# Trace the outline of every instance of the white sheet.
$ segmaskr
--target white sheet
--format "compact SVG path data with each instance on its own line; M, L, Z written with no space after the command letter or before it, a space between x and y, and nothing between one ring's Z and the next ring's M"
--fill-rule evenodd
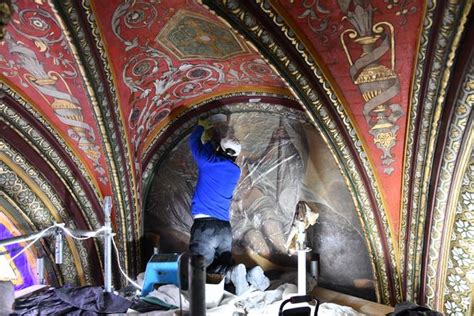
M280 305L284 300L297 293L297 287L292 284L286 283L279 286L277 289L268 291L260 291L252 288L241 296L237 296L229 292L225 291L224 296L219 306L207 310L205 315L225 316L227 315L231 316L235 313L241 313L241 315L257 316L258 315L278 315ZM319 308L318 316L356 316L365 315L358 312L351 307L330 303L322 303ZM165 287L161 287L156 291L152 292L153 296L157 297L170 304L179 304L179 289L173 285L168 285ZM142 314L143 315L151 315L162 316L179 315L179 310L172 310L168 311L158 311ZM182 301L183 311L187 311L189 307L188 293L183 292ZM291 304L286 304L286 308L291 307ZM132 309L128 312L133 313Z

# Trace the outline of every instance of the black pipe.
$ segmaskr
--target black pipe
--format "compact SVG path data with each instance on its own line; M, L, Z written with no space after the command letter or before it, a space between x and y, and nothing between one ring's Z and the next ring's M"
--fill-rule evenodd
M191 256L189 263L189 278L190 300L190 316L205 316L206 312L205 301L205 287L206 269L204 263L204 257L200 255L195 256Z

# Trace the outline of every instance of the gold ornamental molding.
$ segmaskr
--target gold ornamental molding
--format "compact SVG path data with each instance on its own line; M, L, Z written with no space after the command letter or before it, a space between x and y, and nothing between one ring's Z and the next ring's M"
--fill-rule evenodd
M100 141L105 154L105 160L108 170L112 192L114 198L113 209L121 215L117 219L118 237L122 239L122 245L123 249L127 249L127 243L131 240L139 240L140 236L139 232L136 228L139 222L135 219L135 230L130 229L134 226L130 222L130 217L126 215L126 209L131 210L124 205L124 198L128 200L128 195L122 193L125 182L119 181L124 179L125 174L119 174L119 168L112 148L117 147L112 145L110 139L108 132L105 126L110 119L106 119L107 113L102 104L98 102L98 97L102 102L106 102L106 97L103 95L96 95L96 90L94 90L87 74L79 52L63 19L69 19L71 14L61 16L55 7L51 6L65 37L68 38L69 46L77 64L88 94L88 98L91 103L96 124L100 133ZM128 255L127 251L123 251L123 256L125 271L129 269ZM81 33L74 33L84 39L84 29L79 30L75 29ZM134 187L135 180L132 173L129 177L132 181L132 187ZM134 205L137 210L138 203L136 195ZM89 46L85 46L80 43L81 48ZM93 70L96 66L87 68ZM130 202L126 203L130 207ZM138 212L132 212L133 215ZM132 232L135 231L135 236Z
M438 297L436 305L439 310L443 310L448 315L462 314L467 315L472 314L474 310L474 250L472 245L474 245L474 216L473 212L474 206L474 151L471 151L470 160L464 174L455 213L450 232L447 236L452 236L449 241L449 250L446 255L448 256L447 265L441 279L445 282L440 282L443 287L444 291L437 291L444 294Z
M439 120L442 112L447 85L448 85L454 58L458 49L460 37L463 32L466 19L472 4L468 2L448 2L443 13L442 22L432 54L433 62L428 72L424 69L426 60L428 60L427 51L428 44L433 40L430 36L435 12L440 4L436 3L426 9L422 32L420 38L416 68L412 86L413 86L408 123L407 138L403 180L401 230L400 240L408 240L407 244L402 244L401 252L405 254L402 267L408 268L402 272L406 275L406 299L412 301L420 300L417 296L420 285L419 281L421 277L421 256L423 243L424 225L426 219L427 203L426 199L431 175L431 163L425 163L433 161L435 144L437 140ZM426 78L428 88L421 104L422 82ZM417 118L421 116L419 133L415 135ZM408 219L412 224L411 230L407 231L407 223ZM411 165L414 156L416 156L416 165ZM410 194L412 199L412 205L408 205ZM412 179L410 175L413 171L416 176ZM417 148L413 147L417 137ZM409 191L410 186L414 188L413 193ZM412 213L408 214L410 208Z
M141 225L142 219L140 189L135 174L135 167L130 149L130 142L124 124L115 77L108 61L107 51L95 18L90 1L84 0L79 4L80 10L84 10L93 38L101 63L101 67L105 73L107 82L103 80L97 68L97 62L93 52L90 48L91 43L83 29L88 26L83 23L72 0L57 2L56 14L60 17L62 27L65 33L71 33L75 35L73 42L73 50L84 77L89 79L87 86L94 101L94 111L99 121L101 132L107 140L105 144L107 155L111 161L109 165L113 186L113 193L115 197L115 203L118 207L120 215L117 219L118 237L120 241L117 246L125 255L119 259L128 273L133 265L140 266L139 260L132 260L132 258L140 258L140 248L138 242L143 232ZM131 254L127 251L129 242L136 244L135 253ZM131 195L131 201L127 193L122 193L128 180L130 185L127 189ZM107 90L113 99L110 105ZM112 120L114 115L119 120ZM124 147L118 145L119 141ZM119 132L115 133L117 127ZM123 160L121 149L123 149Z
M472 181L473 167L474 133L473 124L469 117L473 114L474 102L474 61L471 61L469 71L462 85L462 91L456 105L453 118L449 126L449 136L443 158L439 184L436 189L434 210L431 230L427 278L427 303L438 310L443 310L444 294L449 293L448 297L452 303L444 306L446 308L457 302L457 306L461 306L462 302L457 298L466 296L471 289L469 285L464 284L467 280L467 271L469 267L474 267L474 257L462 256L463 248L468 249L468 239L472 241L474 236L469 237L469 232L474 230L472 214L474 200L473 189L473 182L462 181L470 178ZM457 221L464 223L467 233L464 239L454 239L453 230ZM458 248L454 258L450 258L450 249L454 247ZM454 261L459 261L457 269L453 269ZM448 268L450 272L450 278L446 278ZM461 231L460 238L464 237Z
M36 229L43 229L50 226L55 222L65 222L72 226L72 221L66 213L52 189L33 167L28 165L25 159L15 152L4 142L0 138L0 173L3 190L16 200L26 212L29 219L33 221ZM60 268L65 281L71 283L84 285L90 281L90 268L87 260L88 256L86 250L80 243L76 242L69 238L66 238L68 246L65 250L64 263L64 267Z
M371 187L376 199L378 210L374 210L370 201L366 186L357 170L356 163L345 142L338 131L334 122L318 97L309 85L310 80L300 73L298 67L286 55L270 35L249 12L242 8L239 3L223 0L218 4L212 2L212 6L219 6L219 10L231 15L233 19L244 25L246 29L266 47L267 53L273 55L285 69L302 93L301 97L307 102L305 110L327 144L339 167L353 198L362 225L374 272L377 281L376 292L378 296L378 300L387 303L400 300L401 296L399 280L397 269L396 248L390 232L391 230L384 208L380 193L375 186ZM376 182L370 164L350 120L335 94L324 78L323 74L313 59L306 51L304 47L274 11L269 4L263 1L257 0L258 4L263 12L268 15L275 25L287 38L295 48L312 71L320 84L327 94L349 133L357 149L359 157L373 186ZM384 258L388 261L393 273L390 281L395 289L395 294L390 290L387 269ZM384 231L378 231L375 216L376 211L380 215ZM382 248L382 243L380 238L384 234L386 238L388 248L386 254Z
M408 243L400 242L401 264L401 271L402 275L407 275L405 287L406 300L415 301L416 289L419 283L419 271L422 249L422 245L418 239L418 229L421 229L425 220L425 213L419 214L415 211L419 209L414 208L410 218L412 225L418 227L407 232L408 212L409 204L408 206L410 182L411 162L416 148L414 148L416 123L417 113L419 107L418 100L421 89L422 80L424 75L424 65L427 58L427 51L430 40L429 36L433 25L433 21L437 7L437 3L425 4L423 26L420 30L416 64L411 86L412 86L411 100L408 109L407 130L405 148L405 156L403 170L401 205L400 231L399 240L402 241L408 239ZM412 195L415 201L420 195L417 189Z

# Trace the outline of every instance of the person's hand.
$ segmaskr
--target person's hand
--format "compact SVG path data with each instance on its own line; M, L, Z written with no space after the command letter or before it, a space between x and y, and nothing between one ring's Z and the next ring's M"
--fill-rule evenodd
M210 129L212 126L212 122L211 124L208 120L200 118L199 119L197 124L201 126L206 130Z
M212 138L214 134L212 129L207 129L204 127L205 129L201 137L201 140L203 144L204 144L210 141Z

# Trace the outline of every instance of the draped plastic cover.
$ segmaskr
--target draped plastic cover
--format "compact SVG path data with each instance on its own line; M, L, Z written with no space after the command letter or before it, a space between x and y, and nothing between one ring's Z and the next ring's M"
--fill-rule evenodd
M316 224L307 231L308 246L320 254L321 280L352 287L355 279L372 279L371 267L359 219L350 194L333 156L315 128L303 119L287 113L283 115L261 112L236 112L229 114L209 117L214 121L214 141L225 135L235 135L242 143L242 152L237 161L242 173L231 207L231 222L234 240L233 256L255 254L277 266L295 266L295 258L287 255L286 243L293 221L297 201L306 201L314 212L319 212L320 216ZM197 169L187 144L188 134L175 144L172 150L161 158L148 194L145 209L145 233L160 234L160 246L165 251L186 251L192 221L190 205L197 177ZM193 130L191 125L187 132Z
M318 205L328 205L323 196L311 182L317 174L312 163L310 155L315 155L317 150L311 150L309 143L317 136L315 129L308 124L298 120L270 114L269 113L234 113L230 115L214 115L208 119L213 122L214 142L225 135L235 135L242 143L242 152L237 161L242 173L232 204L232 217L231 221L237 246L248 246L265 257L275 253L286 254L285 244L293 219L296 205L299 200L308 201L313 209L318 212ZM144 222L148 227L147 231L153 231L160 227L170 227L182 232L189 232L192 221L190 214L190 204L197 175L197 171L188 147L186 136L172 151L164 162L158 167L156 179L151 192L153 208L161 215L155 219L159 222ZM149 204L147 210L151 209Z

